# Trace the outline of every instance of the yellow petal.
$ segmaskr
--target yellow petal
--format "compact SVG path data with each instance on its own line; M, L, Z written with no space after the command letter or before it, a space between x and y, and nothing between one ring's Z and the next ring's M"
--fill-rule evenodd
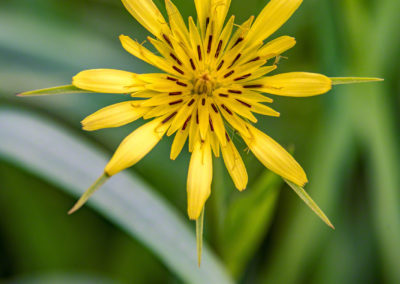
M145 124L137 129L124 139L105 168L105 172L110 176L114 175L119 172L127 168L132 166L139 161L154 148L157 143L161 140L167 129L166 125L162 125L162 119L154 119L154 120Z
M72 84L77 87L81 89L88 90L96 92L105 93L129 93L137 91L142 89L142 83L137 79L137 75L133 73L125 71L110 69L94 69L90 70L86 70L79 73L75 76L73 78Z
M281 27L291 16L295 12L302 2L302 0L271 0L265 7L258 16L250 30L246 40L249 43L263 41Z
M210 145L207 141L202 143L198 140L195 144L191 157L188 174L187 184L188 204L188 214L190 219L195 220L199 217L202 210L206 201L209 196L211 191L212 173L212 158Z
M195 4L197 13L197 19L199 23L200 29L203 35L205 34L205 30L207 19L207 17L210 17L210 14L211 0L194 0Z
M189 33L187 29L186 25L179 11L176 7L170 0L166 0L165 4L167 11L172 32L176 36L182 41L183 41L186 46L189 46Z
M137 21L149 31L159 38L163 38L163 35L169 35L170 31L167 23L159 10L152 0L121 0L126 8Z
M240 191L244 190L247 187L248 177L246 169L242 159L234 144L229 140L225 147L221 147L221 149L225 165L237 189Z
M264 166L284 178L302 187L308 181L305 173L303 169L287 151L274 140L259 130L249 124L247 124L252 137L248 138L242 135L242 137L250 149L260 162L264 164Z
M296 44L296 40L292 37L286 36L282 36L278 38L269 42L265 45L258 51L258 55L264 58L264 59L268 59L279 55L293 47Z
M170 158L171 160L175 160L178 156L182 150L187 139L189 132L189 127L185 127L185 129L182 129L176 132L174 140L171 147Z
M143 116L143 114L147 112L150 108L138 107L133 106L131 101L127 101L111 105L101 109L94 113L86 117L81 123L84 130L91 131L105 128L118 127L127 124L136 120Z
M243 84L243 87L251 89L254 88L259 91L282 96L305 97L323 94L332 89L332 82L330 78L320 74L301 72L291 72L263 78Z

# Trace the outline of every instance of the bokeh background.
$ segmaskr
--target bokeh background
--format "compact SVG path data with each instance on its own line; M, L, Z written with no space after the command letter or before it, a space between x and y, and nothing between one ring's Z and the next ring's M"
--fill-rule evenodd
M308 174L310 182L305 188L335 224L335 232L325 226L279 178L268 172L251 154L241 151L248 167L250 181L247 191L238 195L220 160L215 160L213 191L206 208L205 239L208 244L201 270L195 266L194 224L186 219L186 181L188 154L184 153L175 161L169 161L170 138L165 139L141 162L121 175L125 178L142 184L143 192L150 192L170 214L157 214L157 210L143 202L123 205L111 198L115 187L123 194L133 194L135 189L116 183L99 190L96 198L72 217L65 214L105 164L76 154L97 150L95 157L108 158L124 136L140 125L142 121L120 128L88 133L80 130L80 120L101 107L125 100L126 96L101 94L73 94L44 97L21 98L14 96L18 92L70 83L72 76L81 70L95 68L113 68L143 73L155 70L126 52L120 46L118 35L125 34L142 41L148 34L130 15L119 0L0 0L0 277L4 283L400 283L400 156L399 152L400 46L400 0L306 0L292 18L272 38L285 34L296 37L297 45L279 62L279 71L306 71L323 73L329 76L371 76L385 78L383 83L338 86L324 96L297 99L276 97L273 107L282 113L279 119L263 118L258 125L283 145L291 149ZM259 12L268 1L262 0L233 1L230 13L235 14L238 23ZM194 4L188 0L174 0L186 18L195 14ZM188 262L180 250L168 245L168 238L183 246L187 243ZM163 235L162 227L170 230L171 236ZM245 145L237 139L238 148L244 151ZM120 215L110 214L125 206ZM52 131L66 135L63 140ZM175 227L172 218L183 227ZM163 9L163 1L155 1Z

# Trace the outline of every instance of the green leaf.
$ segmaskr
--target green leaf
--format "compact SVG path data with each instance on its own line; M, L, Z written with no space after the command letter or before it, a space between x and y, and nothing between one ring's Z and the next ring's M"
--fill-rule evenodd
M113 177L88 201L88 205L93 207L106 218L134 237L158 256L162 262L186 283L233 283L219 261L206 245L203 246L203 262L201 268L198 268L196 252L196 241L192 228L188 226L186 219L179 213L137 176L131 173L123 172ZM62 126L41 117L33 113L12 109L0 108L0 120L2 124L0 131L0 158L4 159L36 174L47 181L58 185L68 193L79 197L85 190L101 173L109 155L98 149L94 145L70 132Z
M303 188L287 180L284 180L306 204L311 209L316 213L319 218L323 221L330 227L333 229L335 229L334 227L328 218Z
M42 89L24 92L16 95L21 97L28 96L37 96L50 95L54 95L70 93L92 93L91 91L83 90L76 87L72 85L63 85L65 86L60 86Z
M377 82L384 81L384 79L378 78L359 77L331 77L332 83L334 85L348 84L361 83Z
M280 188L282 184L282 179L268 170L265 170L254 184L244 192L240 193L240 197L234 200L230 205L227 212L221 242L223 257L228 268L235 277L240 276L249 260L259 247L268 230L274 214Z

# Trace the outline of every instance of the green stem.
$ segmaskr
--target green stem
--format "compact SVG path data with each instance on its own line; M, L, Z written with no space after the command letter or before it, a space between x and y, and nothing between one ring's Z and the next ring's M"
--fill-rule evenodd
M199 268L201 264L201 258L203 242L203 231L204 225L203 227L204 221L204 206L199 217L196 221L196 239L197 249L198 263Z

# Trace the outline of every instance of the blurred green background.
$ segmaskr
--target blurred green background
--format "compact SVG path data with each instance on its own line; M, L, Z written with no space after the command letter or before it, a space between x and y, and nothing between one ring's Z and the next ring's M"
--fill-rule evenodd
M119 0L0 0L0 274L3 283L400 283L400 155L399 151L400 47L400 0L306 0L292 18L272 38L285 34L296 37L297 44L279 64L279 71L305 71L322 73L331 76L365 76L386 78L384 83L338 86L324 96L299 99L276 97L273 107L282 113L280 118L263 118L257 125L286 147L295 146L294 155L307 172L310 182L305 188L335 224L335 232L326 227L279 178L265 170L255 158L242 152L249 174L249 187L244 193L237 193L220 160L215 160L213 191L206 208L205 239L208 244L201 270L195 266L194 224L186 219L186 178L189 155L185 152L175 161L168 160L171 140L166 138L144 159L109 186L99 191L94 200L73 216L65 214L105 164L76 155L96 150L93 157L108 158L121 140L141 122L118 128L89 133L80 130L80 120L101 107L127 99L121 95L89 94L72 94L47 97L19 98L14 95L18 92L71 83L72 76L81 70L95 68L113 68L143 73L155 70L125 52L120 45L118 35L125 34L142 41L148 33L133 19ZM267 2L259 0L233 1L230 13L235 14L238 23L259 12ZM155 200L169 213L162 214L141 200L135 188L124 187L122 177L137 184ZM188 0L174 0L186 18L195 14L194 4ZM112 199L116 185L122 194L132 194L132 201ZM69 138L61 139L55 133L67 133ZM241 151L246 146L237 139L236 144ZM155 1L162 9L164 1Z

